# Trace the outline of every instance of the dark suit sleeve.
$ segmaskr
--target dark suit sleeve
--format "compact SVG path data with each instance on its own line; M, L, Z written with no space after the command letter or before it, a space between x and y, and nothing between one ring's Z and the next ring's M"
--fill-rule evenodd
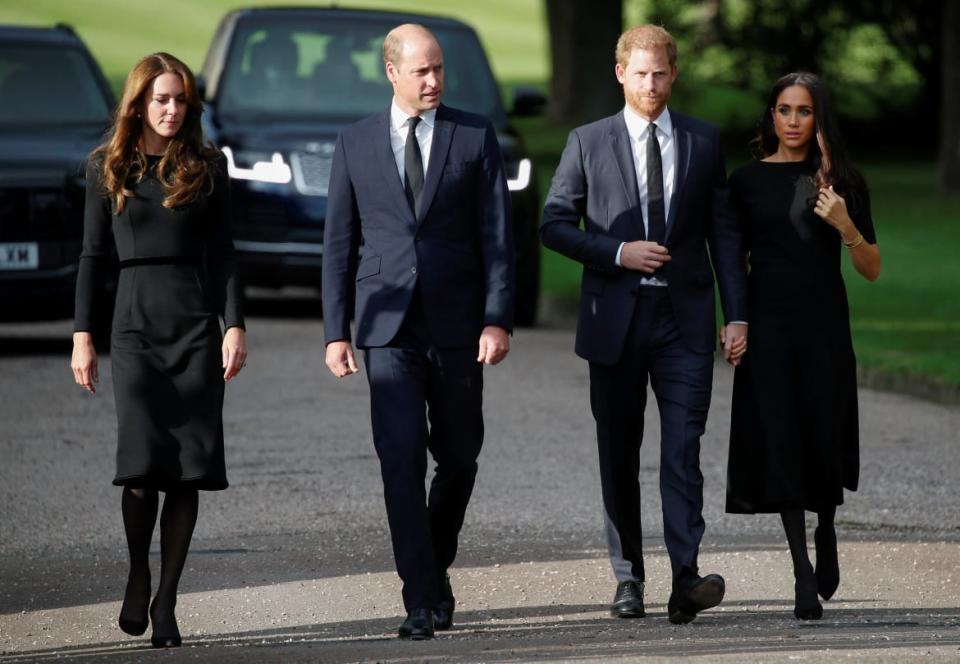
M328 189L328 204L324 232L324 252L322 264L322 295L325 338L327 344L334 341L351 340L350 324L355 294L355 277L360 235L359 228L360 222L355 192L349 173L348 163L342 132L336 143Z
M232 236L232 216L230 184L225 157L219 157L211 163L213 189L210 195L210 232L207 249L207 263L216 309L222 315L225 328L236 327L244 328L245 324L242 312L242 289L237 273L235 251Z
M105 286L111 258L113 245L111 229L112 217L110 200L101 188L101 176L102 160L98 158L91 158L86 165L86 188L82 247L77 278L75 300L74 331L96 332L95 325L101 317L97 308L103 304L101 295Z
M707 240L714 269L717 279L725 322L738 321L748 322L747 297L747 282L745 260L740 223L731 200L730 190L726 177L725 162L720 145L718 133L712 135L714 179L711 194L711 213L708 218Z
M486 289L485 300L484 325L496 325L512 332L514 310L515 268L510 199L502 156L493 126L488 124L485 131L482 160L482 168L478 182L479 220L479 231Z
M540 227L541 240L545 246L596 270L617 271L616 257L621 241L608 235L581 229L579 224L585 215L588 191L581 140L575 129L570 133L552 182L545 204Z

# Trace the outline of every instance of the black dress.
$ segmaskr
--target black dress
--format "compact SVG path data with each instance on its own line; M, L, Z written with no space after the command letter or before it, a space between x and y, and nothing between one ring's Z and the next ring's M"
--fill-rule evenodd
M730 179L731 195L741 221L745 246L749 254L749 348L735 374L728 473L726 510L735 513L778 512L790 509L820 510L843 503L843 489L857 490L859 467L858 413L855 358L852 345L847 298L841 272L842 245L837 231L811 210L817 195L810 166L802 162L775 163L756 161L734 172ZM854 196L838 192L846 198L850 216L868 243L876 243L866 191Z
M185 483L203 490L226 489L222 416L224 385L221 350L222 336L217 314L222 314L226 327L243 326L230 226L229 183L223 158L213 160L202 196L191 204L170 209L162 206L164 192L155 175L159 157L148 157L148 173L140 182L130 185L135 195L128 198L122 215L112 214L113 204L103 192L97 163L88 165L83 247L77 282L75 325L76 331L92 331L98 293L104 288L114 244L120 265L111 339L112 375L118 419L117 469L113 484L164 490Z

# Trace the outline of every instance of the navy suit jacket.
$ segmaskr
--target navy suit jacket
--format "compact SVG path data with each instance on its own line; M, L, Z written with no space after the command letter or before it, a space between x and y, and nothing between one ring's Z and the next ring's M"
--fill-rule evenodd
M620 359L636 302L636 292L645 273L619 268L614 261L621 242L646 239L629 136L622 112L571 131L546 200L540 230L543 245L584 264L576 345L577 354L594 363L612 365ZM716 346L714 271L718 280L725 320L747 321L746 275L738 223L729 204L725 168L716 127L671 111L677 154L676 181L667 220L666 244L672 259L661 270L668 283L670 301L685 343L696 352L711 352Z
M355 307L357 347L379 347L389 344L401 326L418 283L426 322L435 345L448 349L476 345L483 327L490 324L512 330L514 289L514 263L509 194L500 150L494 129L486 118L441 105L437 110L419 217L415 217L406 198L390 143L390 109L345 128L338 137L330 176L322 274L325 341L350 340L350 319Z

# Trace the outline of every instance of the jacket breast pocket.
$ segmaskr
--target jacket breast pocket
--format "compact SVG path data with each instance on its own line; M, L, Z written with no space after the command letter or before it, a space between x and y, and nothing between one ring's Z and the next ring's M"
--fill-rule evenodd
M366 257L360 262L357 270L356 279L358 281L374 275L379 274L381 265L381 257L377 255Z

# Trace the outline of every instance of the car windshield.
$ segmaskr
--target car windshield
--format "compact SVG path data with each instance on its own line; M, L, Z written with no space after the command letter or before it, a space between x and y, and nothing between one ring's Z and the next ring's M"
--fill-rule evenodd
M0 44L0 127L41 125L104 124L109 117L110 109L89 61L80 50L72 47Z
M221 114L235 121L248 122L276 119L311 121L341 121L359 118L384 110L392 97L392 89L385 75L382 60L382 42L394 23L365 20L309 20L302 17L241 22L233 39L216 100ZM472 32L453 27L434 29L444 53L445 87L443 97L444 104L484 114L500 127L505 119L499 92L480 44Z

